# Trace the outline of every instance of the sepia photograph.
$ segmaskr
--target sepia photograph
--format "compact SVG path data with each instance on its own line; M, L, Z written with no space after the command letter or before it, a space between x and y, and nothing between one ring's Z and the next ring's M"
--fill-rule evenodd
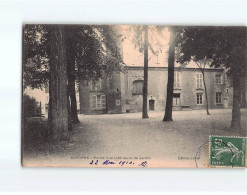
M29 167L102 167L137 168L246 168L247 94L247 26L175 26L153 25L49 24L24 24L22 28L22 87L21 156L22 166Z

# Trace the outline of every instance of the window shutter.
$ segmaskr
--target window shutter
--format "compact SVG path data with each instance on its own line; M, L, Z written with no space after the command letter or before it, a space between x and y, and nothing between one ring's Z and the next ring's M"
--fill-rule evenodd
M204 88L203 75L202 73L201 75L201 81L202 85L201 83L202 88ZM205 77L205 72L204 75Z
M182 79L181 72L179 72L179 88L181 88L182 84Z
M198 73L194 74L194 86L196 90L197 88L197 74Z
M96 102L97 100L96 95L92 95L90 98L90 109L95 109L96 107Z
M102 108L106 108L106 96L105 95L101 95L101 106Z

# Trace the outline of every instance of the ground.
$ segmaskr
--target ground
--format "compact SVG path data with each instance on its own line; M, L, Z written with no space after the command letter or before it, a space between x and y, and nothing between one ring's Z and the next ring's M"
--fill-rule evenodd
M119 162L123 157L129 161L135 157L137 157L140 163L146 160L149 164L147 166L152 167L156 166L163 167L195 167L195 157L198 157L197 163L201 164L205 163L203 159L207 157L208 141L210 135L240 136L240 132L233 132L229 130L231 119L231 109L217 109L209 111L211 115L206 115L206 110L176 111L173 112L173 122L162 122L164 112L149 112L149 119L141 119L141 113L93 115L78 115L81 123L74 126L70 136L69 140L55 145L48 144L35 147L25 145L23 154L24 159L23 164L29 166L52 166L56 165L61 166L91 166L90 162L98 160L100 164L109 158L114 162ZM246 130L246 117L247 109L241 111L242 119L242 125ZM207 147L201 147L205 142ZM130 167L135 165L124 165Z

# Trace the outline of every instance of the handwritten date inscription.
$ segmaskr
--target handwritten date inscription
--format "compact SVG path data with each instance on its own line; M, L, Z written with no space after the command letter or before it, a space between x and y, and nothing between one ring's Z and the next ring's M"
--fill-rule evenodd
M101 164L106 166L109 165L118 165L122 166L127 165L134 165L136 164L132 161L122 161L122 160L118 162L119 161L114 161L106 160L102 162L101 162L98 160L91 160L89 163L89 164L94 165L99 165ZM139 162L138 166L145 167L147 166L147 161L144 161L140 163Z

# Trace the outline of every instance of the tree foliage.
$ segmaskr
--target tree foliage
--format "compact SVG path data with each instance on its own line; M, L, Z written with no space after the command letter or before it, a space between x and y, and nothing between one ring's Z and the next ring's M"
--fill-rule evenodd
M84 80L97 80L102 77L104 71L109 73L113 71L120 71L123 64L120 46L118 43L120 35L115 26L103 25L65 25L65 33L69 40L70 41L65 44L70 45L70 55L74 55L73 58L75 61L77 79L78 76ZM50 41L50 33L54 26L55 25L24 25L23 44L24 51L23 56L23 69L24 89L28 86L32 88L42 88L47 85L49 77Z
M207 61L211 67L219 68L220 67L225 67L227 71L228 77L232 79L233 87L233 103L232 118L231 129L241 129L240 101L241 93L240 95L241 78L246 78L247 48L247 27L185 27L181 29L179 40L179 46L181 54L178 61L182 63L187 62L191 60L198 61Z
M162 51L162 45L159 41L160 37L158 36L162 36L162 33L165 27L164 26L156 25L148 25L148 48L151 52L152 54L157 55L157 53L163 52ZM146 26L144 25L134 25L129 28L130 33L132 33L133 34L132 39L135 49L138 49L140 53L144 53L144 44L145 40L144 33Z
M44 88L48 82L49 76L49 50L48 31L46 27L42 25L25 25L23 29L23 84L25 89L28 86L32 88L32 89L37 88Z
M240 65L243 70L246 70L246 61L247 31L247 27L185 27L180 29L180 32L178 38L178 46L180 49L181 57L177 60L182 63L192 60L198 61L202 60L206 60L210 62L210 66L217 68L223 66L231 71L230 69Z

